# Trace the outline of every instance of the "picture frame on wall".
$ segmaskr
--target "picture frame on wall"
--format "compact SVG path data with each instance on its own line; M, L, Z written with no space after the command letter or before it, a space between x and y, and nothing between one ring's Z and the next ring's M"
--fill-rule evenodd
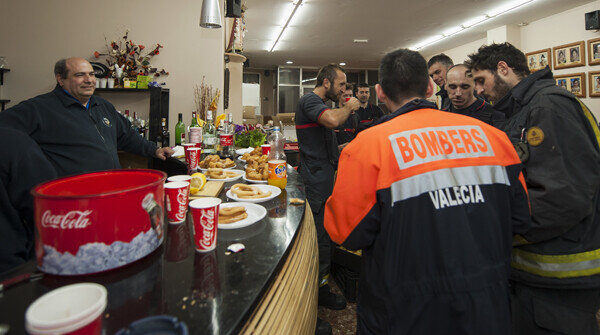
M600 97L600 71L592 71L588 73L589 85L589 96L592 97Z
M567 44L555 47L552 48L553 52L554 64L554 69L559 69L570 68L574 67L585 66L585 45L584 41L580 41L573 43Z
M586 97L586 73L572 73L574 74L560 75L554 76L557 85L566 89L577 97L584 98Z
M526 53L527 63L530 71L533 72L543 69L547 66L552 64L552 52L550 48L545 49Z
M597 39L592 39L587 41L588 45L588 64L591 65L596 65L600 64L600 38L595 38Z

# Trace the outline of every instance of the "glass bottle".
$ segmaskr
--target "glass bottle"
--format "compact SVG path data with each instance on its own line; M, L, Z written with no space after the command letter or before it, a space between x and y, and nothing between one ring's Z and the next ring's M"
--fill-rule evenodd
M209 110L206 112L207 116L206 122L203 129L203 137L202 141L203 145L203 153L210 154L216 154L217 135L216 128L214 124L212 111Z
M219 139L221 148L220 156L223 158L233 158L234 140L233 138L234 134L232 115L233 114L229 113L226 120L224 120L224 124L221 131L219 135Z
M185 125L182 120L182 113L178 113L178 122L175 127L175 136L176 134L175 143L176 145L180 145L186 143L185 138Z
M202 143L202 129L199 125L197 121L196 113L194 110L192 113L192 118L189 129L189 134L188 139L189 143L196 143L194 144Z
M170 136L166 123L166 118L162 118L162 132L161 130L162 140L161 147L169 147L170 140Z

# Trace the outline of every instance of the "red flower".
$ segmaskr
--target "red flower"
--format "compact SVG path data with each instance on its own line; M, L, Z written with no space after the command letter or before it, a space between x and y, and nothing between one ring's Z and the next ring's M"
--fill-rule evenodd
M146 47L143 45L139 45L139 47L140 51L144 49Z
M157 49L155 52L155 55L159 54L159 51Z
M95 58L99 58L100 54L99 52L95 51L94 54Z
M134 56L135 52L136 51L132 51L128 54L131 56Z

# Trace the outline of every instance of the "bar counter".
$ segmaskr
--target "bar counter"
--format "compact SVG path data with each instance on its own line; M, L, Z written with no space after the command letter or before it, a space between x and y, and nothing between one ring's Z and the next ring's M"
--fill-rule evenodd
M304 187L298 174L288 164L288 185L279 197L260 204L268 210L265 219L244 228L227 230L219 229L217 247L212 253L195 252L190 219L179 225L166 224L167 236L162 245L147 257L120 268L96 275L69 277L46 275L41 280L12 287L0 294L0 324L10 325L9 334L24 334L24 318L26 309L36 298L53 289L76 282L94 282L104 285L108 291L108 306L104 313L103 334L113 334L136 320L154 315L171 315L186 323L191 334L314 334L317 308L317 282L318 270L316 233L308 204L299 206L289 205L289 198L305 198ZM37 270L33 260L19 267L1 275L0 281ZM243 243L246 249L241 253L226 255L226 248L233 243ZM226 183L220 198L227 202L225 191L236 182Z

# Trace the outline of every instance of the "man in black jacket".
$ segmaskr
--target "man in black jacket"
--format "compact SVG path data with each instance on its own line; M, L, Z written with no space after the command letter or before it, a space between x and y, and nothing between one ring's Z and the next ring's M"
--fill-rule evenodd
M524 173L530 200L532 229L515 239L516 246L513 250L511 278L513 282L511 294L514 334L599 334L595 315L600 305L600 165L599 128L590 110L572 94L557 86L549 67L531 74L524 54L508 42L481 47L477 53L470 55L467 64L471 69L478 93L493 103L495 109L505 113L508 118L504 128L524 164Z
M463 64L459 64L450 68L446 75L446 91L451 102L445 110L451 112L475 118L500 129L506 118L504 114L494 110L492 106L481 98L474 95L475 84L469 69Z
M440 90L435 94L441 98L441 103L438 109L446 110L450 104L450 100L447 92L445 87L446 81L446 76L447 72L454 64L451 58L446 55L442 53L434 56L428 61L427 65L429 74L435 83L439 86Z
M88 61L80 58L70 58L57 61L54 69L57 85L53 91L22 102L0 114L0 126L21 131L30 136L40 147L47 158L54 167L59 177L88 172L120 168L117 150L123 150L144 156L165 159L174 152L169 148L157 148L155 144L144 139L131 127L131 123L117 112L113 105L101 97L93 96L96 80L92 66Z
M0 273L29 260L34 254L34 235L35 227L33 217L33 201L30 189L37 184L56 177L56 173L37 145L25 134L15 130L6 128L0 128L0 142L3 144L0 148L0 196Z

